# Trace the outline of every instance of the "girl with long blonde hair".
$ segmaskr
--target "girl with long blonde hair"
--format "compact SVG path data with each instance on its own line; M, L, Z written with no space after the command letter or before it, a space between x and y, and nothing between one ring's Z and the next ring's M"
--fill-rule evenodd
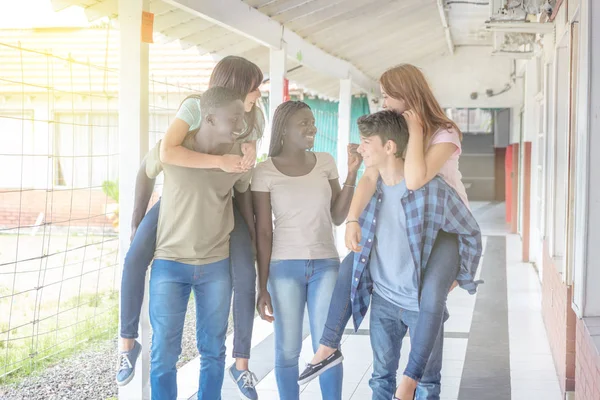
M435 97L422 72L415 65L403 64L387 70L381 77L380 82L384 109L395 111L404 117L408 126L409 138L404 159L404 180L408 191L418 190L439 174L455 191L468 208L468 200L458 167L462 135L456 124L447 117ZM414 399L418 383L427 399L439 398L439 382L421 382L430 356L443 325L447 295L457 284L455 280L460 267L449 260L447 265L427 266L421 282L421 294L418 304L419 317L414 334L409 363L395 395L399 400ZM326 326L317 352L298 381L305 383L313 379L325 370L343 360L339 347L343 331L351 315L350 296L352 277L352 262L343 262L333 297L344 300L332 301ZM376 191L379 175L378 170L367 168L358 185L349 210L345 239L346 245L351 252L361 253L361 228L359 218ZM439 235L432 252L456 252L445 258L437 256L430 259L458 260L458 245L456 235ZM441 244L445 240L450 243Z

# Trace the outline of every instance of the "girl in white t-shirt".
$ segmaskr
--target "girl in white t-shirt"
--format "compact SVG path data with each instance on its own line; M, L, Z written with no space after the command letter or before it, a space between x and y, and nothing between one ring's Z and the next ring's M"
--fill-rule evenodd
M333 157L329 153L308 151L313 147L317 130L313 113L307 104L297 101L289 101L280 105L274 113L269 158L255 167L252 183L252 190L256 219L259 290L257 304L258 311L263 319L274 323L275 341L275 373L280 400L299 400L300 389L297 381L305 308L308 312L314 350L319 345L318 340L323 331L328 309L338 274L340 262L333 235L333 224L340 225L345 220L354 190L357 173L361 160L354 144L348 147L348 174L342 189L339 184L337 167ZM323 373L320 380L322 399L342 400L342 365Z

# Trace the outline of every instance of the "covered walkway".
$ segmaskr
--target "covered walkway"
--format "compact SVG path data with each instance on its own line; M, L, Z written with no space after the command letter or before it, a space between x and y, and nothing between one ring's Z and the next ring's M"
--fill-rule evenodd
M83 8L90 21L107 17L117 22L120 34L119 101L119 151L120 218L119 247L121 260L129 245L129 219L133 206L135 174L142 158L152 144L149 138L149 43L178 41L183 49L193 48L217 58L235 53L259 64L268 79L270 113L284 100L290 81L312 96L338 100L337 159L340 176L346 175L345 149L350 139L352 95L367 95L372 111L381 105L377 78L386 68L405 61L419 66L428 77L438 100L466 135L461 167L473 201L482 186L493 199L510 203L507 220L502 203L473 203L473 207L485 232L485 252L480 270L485 283L475 297L456 289L449 299L451 318L446 326L446 346L444 355L443 396L447 399L560 399L577 394L577 399L600 399L600 305L598 252L600 187L599 170L590 164L600 152L600 142L590 133L599 131L600 81L591 71L599 71L600 27L592 22L600 17L597 0L467 1L435 0L217 0L50 0L57 10L75 5ZM371 365L367 324L360 332L344 337L346 398L367 399ZM260 321L255 326L252 368L260 378L259 389L262 399L277 398L273 373L273 327ZM119 399L149 399L149 324L145 308L141 324L142 353L134 381L119 390ZM191 398L197 389L198 358L179 370L181 398ZM318 398L316 382L303 389L304 399ZM224 398L237 398L228 380ZM311 359L308 337L302 359ZM269 144L269 129L262 143Z
M504 204L479 202L471 204L484 233L484 253L480 268L480 278L486 281L477 294L473 296L458 288L449 296L450 319L446 322L442 377L442 399L476 400L558 400L562 397L541 313L541 285L536 271L531 264L520 262L521 242L520 237L508 233L504 219ZM372 354L370 345L368 317L356 334L348 325L342 347L345 356L344 367L344 399L364 400L370 397L371 391L368 385L372 370ZM275 400L279 398L273 369L274 361L273 326L257 318L254 331L251 367L261 381L257 387L261 400ZM178 376L180 399L195 399L199 372L199 358L179 370ZM301 399L312 400L321 398L318 381L314 380L302 389ZM237 400L239 397L231 380L226 377L223 392L224 400ZM312 357L311 341L307 329L300 360L308 362ZM404 340L399 375L407 361L410 344L408 337ZM228 348L231 348L232 338L228 337Z

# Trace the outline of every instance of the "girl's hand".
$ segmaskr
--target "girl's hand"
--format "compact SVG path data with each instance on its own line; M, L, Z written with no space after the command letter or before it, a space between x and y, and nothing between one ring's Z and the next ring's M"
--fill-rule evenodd
M407 110L402 114L407 122L409 134L411 135L416 134L423 135L423 124L421 119L419 115L413 110Z
M348 171L351 172L356 173L358 170L362 161L362 157L358 152L357 150L359 145L357 144L351 144L353 143L349 144L347 148L348 156Z
M244 169L249 169L255 166L256 160L256 143L242 143L241 148L243 155L242 163L241 164Z
M271 323L274 321L273 312L273 308L270 293L266 290L260 290L257 299L257 304L256 308L261 318L266 321Z
M242 162L243 158L241 156L230 154L226 154L221 156L219 163L219 168L225 172L230 173L242 173L246 172L249 168L243 167Z

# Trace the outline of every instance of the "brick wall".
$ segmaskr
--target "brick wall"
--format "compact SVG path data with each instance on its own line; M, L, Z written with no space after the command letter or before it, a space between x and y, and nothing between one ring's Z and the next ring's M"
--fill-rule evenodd
M588 329L582 320L577 320L577 332L576 347L578 356L576 362L576 389L575 396L576 400L596 400L600 399L600 357L595 346L592 342L592 338Z
M89 222L89 227L110 228L112 224L110 217L110 205L115 205L114 201L106 196L101 189L59 190L50 191L42 190L17 190L0 190L0 229L6 230L18 227L28 227L34 225L40 213L44 213L44 222L53 222L55 226L87 227ZM160 198L156 191L149 202L149 208ZM109 213L107 216L107 206Z
M542 291L542 307L543 317L561 388L563 392L575 390L575 365L576 343L576 316L571 307L571 288L566 286L562 281L562 277L549 255L547 243L544 241L544 257Z
M44 190L21 190L0 190L0 227L7 229L15 228L19 226L24 227L34 225L40 213L44 213L44 222L51 222L58 226L77 226L84 227L89 225L96 227L110 226L111 224L106 214L106 205L115 203L99 189L59 190L48 191Z

